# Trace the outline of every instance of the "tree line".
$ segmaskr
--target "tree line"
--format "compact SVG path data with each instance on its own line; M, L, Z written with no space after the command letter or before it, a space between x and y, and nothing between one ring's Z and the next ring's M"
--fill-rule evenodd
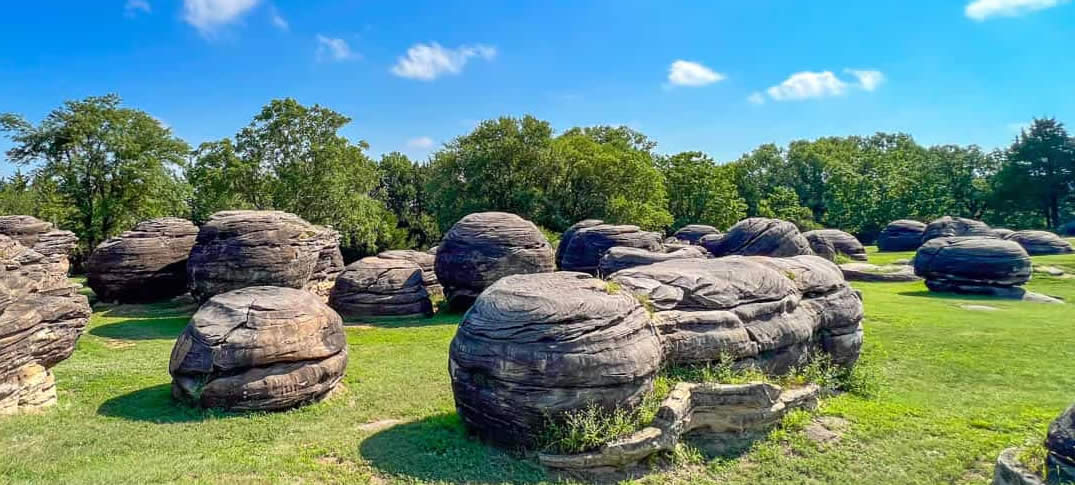
M759 216L791 220L803 229L830 227L844 230L869 243L890 220L905 218L928 220L944 215L963 216L1013 228L1055 228L1075 213L1075 139L1053 118L1036 119L1006 148L986 152L976 146L922 146L907 134L835 137L763 145L735 160L721 163L699 151L659 154L656 141L626 126L575 127L558 134L549 123L530 116L493 118L443 145L426 160L412 160L397 151L372 159L367 142L349 140L339 133L352 119L320 105L305 106L292 99L272 100L232 137L191 146L146 112L124 106L116 94L66 101L35 125L17 114L0 114L0 128L14 145L5 155L20 169L0 182L0 213L34 215L77 233L84 251L148 218L177 215L201 224L215 211L230 209L276 209L296 213L309 221L337 228L349 260L389 248L433 246L454 222L470 212L492 210L518 213L555 235L581 219L596 218L670 232L689 223L709 224L723 229L746 217Z

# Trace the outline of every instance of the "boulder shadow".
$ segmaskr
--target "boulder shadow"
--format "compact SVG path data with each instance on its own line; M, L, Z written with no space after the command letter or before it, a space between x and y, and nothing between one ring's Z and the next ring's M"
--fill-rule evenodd
M100 405L97 410L97 415L121 418L132 421L139 421L163 424L197 422L217 418L227 417L232 414L217 410L203 410L187 406L173 400L171 393L171 383L154 386L142 389L109 399Z
M132 319L110 324L101 325L93 328L88 332L92 335L109 339L132 340L175 340L189 322L189 316L177 316L178 317Z
M535 462L524 457L516 456L484 444L468 436L457 414L453 413L443 413L412 422L398 424L368 437L359 444L359 454L373 467L385 474L404 477L410 481L427 481L453 483L488 484L513 483L539 483L548 479L542 467Z

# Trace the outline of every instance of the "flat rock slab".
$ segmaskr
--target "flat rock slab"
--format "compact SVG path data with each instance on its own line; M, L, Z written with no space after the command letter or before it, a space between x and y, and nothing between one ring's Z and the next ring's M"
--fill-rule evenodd
M922 243L922 238L926 228L926 224L918 221L902 219L889 223L881 232L878 237L877 246L880 251L910 251L917 250Z
M199 229L188 220L176 218L160 218L139 223L133 229L100 244L91 254L86 263L87 282L99 299L106 302L139 303L168 299L187 292L187 271L186 264Z
M727 233L718 238L705 240L702 244L713 256L718 257L730 255L784 257L813 254L809 241L799 232L795 225L789 222L776 219L758 218L748 218L732 226Z
M958 306L965 310L974 311L991 312L1001 310L998 308L986 305L962 304Z
M905 265L875 265L867 263L846 263L839 266L846 280L851 281L876 282L905 282L918 281L923 279L915 275L912 267Z

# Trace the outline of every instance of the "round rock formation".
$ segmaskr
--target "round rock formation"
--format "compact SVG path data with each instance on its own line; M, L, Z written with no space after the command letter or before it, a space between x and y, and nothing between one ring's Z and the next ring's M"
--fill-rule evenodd
M853 260L860 261L867 261L866 251L862 244L852 235L836 229L811 230L802 235L810 242L811 248L815 254L831 261L836 261L837 254L841 254Z
M212 297L196 312L174 346L168 369L173 378L172 391L174 398L202 407L249 411L282 410L319 400L331 391L341 380L347 364L347 347L340 316L312 293L292 288L257 286L232 291Z
M345 316L388 316L431 315L433 311L431 300L423 281L423 271L419 265L407 259L389 259L381 257L367 257L348 265L337 278L329 300L329 305Z
M558 250L557 264L559 269L566 271L584 272L592 275L597 273L600 260L609 249L618 246L635 248L653 252L660 252L662 248L662 240L660 234L641 230L637 225L610 225L598 220L585 220L569 228L562 236Z
M916 250L921 246L923 234L926 228L926 224L917 221L904 219L894 221L888 224L880 233L877 240L877 244L879 251L911 251Z
M220 293L251 286L273 286L306 289L326 299L343 264L336 231L312 224L293 214L279 211L224 211L213 214L200 229L187 264L187 274L192 295L202 301Z
M449 368L457 410L468 429L488 441L507 447L530 447L547 424L545 419L594 405L607 409L635 406L651 388L662 358L661 344L645 309L629 292L612 290L604 282L582 273L559 272L553 273L508 276L494 283L477 299L459 327L450 347Z
M698 246L689 246L670 252L656 252L635 248L617 246L609 249L601 259L599 264L598 273L601 277L606 277L618 271L629 268L678 259L692 259L705 258L709 255L706 250Z
M999 295L1013 287L1025 284L1031 277L1031 260L1026 251L1016 242L988 237L943 237L930 240L920 247L914 259L915 274L926 279L926 286L933 291Z
M1012 233L1003 238L1020 244L1030 256L1040 255L1065 254L1075 252L1071 244L1054 233L1046 231L1026 230Z
M713 256L718 257L731 255L785 257L813 254L809 243L792 223L783 220L763 218L748 218L734 225L722 237L703 241L703 245Z
M941 237L961 237L966 236L993 237L993 230L985 223L977 220L958 217L944 216L929 223L924 230L921 241L923 244L930 240Z
M673 236L677 239L692 244L699 244L702 237L709 235L721 235L720 231L713 226L705 225L692 224L683 227L676 231Z
M550 272L554 270L554 252L546 238L533 223L514 214L499 212L483 212L470 214L459 221L449 230L438 247L435 262L435 272L451 308L458 310L467 309L483 290L505 276L522 274Z
M432 247L429 251L403 250L391 250L380 253L378 257L384 259L404 260L413 262L421 268L423 284L430 295L443 295L443 290L437 279L435 271L436 247Z
M188 220L176 218L160 218L139 223L133 229L100 244L88 258L86 267L88 284L102 301L137 302L148 302L177 296L187 292L187 275L186 264L199 229Z

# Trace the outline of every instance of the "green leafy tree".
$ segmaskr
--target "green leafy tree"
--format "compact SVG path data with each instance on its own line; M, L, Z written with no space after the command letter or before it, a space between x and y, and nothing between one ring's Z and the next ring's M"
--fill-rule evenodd
M1034 120L1029 129L1023 131L1007 151L1006 158L997 176L997 198L1000 203L1007 203L1013 207L1037 211L1046 227L1052 228L1061 225L1064 208L1069 206L1075 193L1075 141L1068 134L1062 123L1052 118Z
M396 217L399 227L407 232L408 246L429 247L439 241L441 234L435 218L430 211L429 197L426 190L430 172L429 167L413 162L402 153L394 152L383 155L378 164L380 180L376 190L376 195Z
M204 223L210 215L218 211L248 209L259 207L257 202L266 198L258 193L258 182L256 164L239 158L230 139L202 143L192 156L193 160L185 175L192 188L191 208L192 218L198 224Z
M122 106L119 96L107 95L68 102L51 112L36 126L13 114L0 115L0 129L8 133L14 145L6 154L10 159L25 166L34 165L33 174L40 187L53 187L60 202L71 210L64 215L63 226L74 231L79 237L84 249L91 249L105 239L131 227L140 220L169 215L184 215L189 189L177 174L185 162L190 147L148 113Z
M776 187L783 185L783 172L786 168L785 153L782 149L774 144L764 144L731 164L736 185L742 198L746 204L746 212L749 217L761 216L761 203L768 193Z
M798 195L791 187L779 186L772 189L767 197L761 200L759 206L759 216L764 217L780 219L794 223L801 230L811 230L819 227L812 218L812 213L810 209L801 205Z
M674 219L671 229L674 230L689 224L706 224L721 228L727 228L745 217L747 205L740 195L735 183L733 166L718 166L711 158L700 152L683 152L676 155L660 158L659 165L664 178L669 201L669 211Z

